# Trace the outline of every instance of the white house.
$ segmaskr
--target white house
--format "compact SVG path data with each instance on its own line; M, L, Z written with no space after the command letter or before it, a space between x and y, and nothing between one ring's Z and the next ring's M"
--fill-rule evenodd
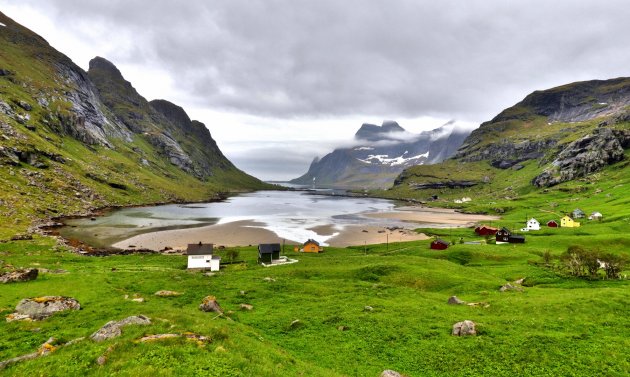
M536 230L540 230L540 224L536 219L532 218L528 221L527 222L526 227L521 229L521 231L527 231Z
M597 212L593 212L588 218L590 220L602 220L603 216L601 213L596 211Z
M188 260L187 269L210 269L210 271L219 271L220 267L220 257L213 254L213 244L204 244L200 242L197 244L188 244L187 252Z

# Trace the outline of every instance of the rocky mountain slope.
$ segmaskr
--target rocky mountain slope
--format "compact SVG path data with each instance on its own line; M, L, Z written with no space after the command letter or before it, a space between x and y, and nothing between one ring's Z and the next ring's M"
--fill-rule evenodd
M452 185L461 180L470 181L471 174L476 176L477 184L493 183L491 178L501 170L509 169L514 172L511 176L526 174L529 184L535 187L548 187L588 176L624 159L630 144L630 78L617 78L609 80L596 80L574 83L542 91L533 92L520 102L504 111L472 132L444 169L452 174L441 174L435 169L416 167L406 170L396 180L396 187L434 188L441 183ZM533 166L524 173L515 173L526 166ZM461 171L465 178L461 178L457 171ZM478 170L478 174L473 174L472 170Z
M408 167L416 165L431 164L440 162L452 155L462 143L468 132L460 129L451 124L433 130L415 134L408 133L397 123L393 121L384 121L382 126L363 124L355 135L356 146L348 148L339 148L321 158L316 158L312 163L307 173L302 176L290 182L296 184L315 185L319 187L368 188L386 187L391 185L395 177Z
M204 200L215 196L220 192L266 187L263 183L237 169L223 155L203 123L191 120L182 108L165 100L147 101L124 78L113 64L102 58L92 59L88 73L84 71L67 57L50 46L44 39L0 13L0 138L0 178L3 188L0 198L0 220L11 228L24 229L34 220L62 214L84 213L96 207L170 201Z

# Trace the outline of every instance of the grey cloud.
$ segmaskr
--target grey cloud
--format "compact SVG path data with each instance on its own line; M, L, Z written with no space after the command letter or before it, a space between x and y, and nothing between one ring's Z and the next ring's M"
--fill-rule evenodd
M80 30L90 24L101 27L114 38L125 35L134 37L134 48L108 58L118 63L161 66L173 73L179 87L195 96L197 105L279 118L385 114L408 118L426 115L486 120L532 91L579 80L629 75L630 48L627 37L630 33L630 9L624 1L541 1L513 2L500 0L446 1L273 0L155 1L104 0L100 1L52 0L43 5L36 0L19 0L32 4L50 7L62 27Z

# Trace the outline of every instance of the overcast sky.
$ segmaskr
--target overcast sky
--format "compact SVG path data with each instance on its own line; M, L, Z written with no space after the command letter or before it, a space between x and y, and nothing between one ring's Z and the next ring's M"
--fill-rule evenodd
M525 1L487 0L430 1L418 0L224 0L150 1L128 0L0 0L0 11L38 33L86 70L90 58L101 55L115 64L146 99L164 98L184 107L192 118L205 122L224 153L241 169L264 179L289 179L303 174L314 156L322 155L351 138L363 121L380 124L383 119L394 119L411 132L435 128L451 119L464 126L476 126L534 91L581 80L630 76L630 7L626 1L529 0Z

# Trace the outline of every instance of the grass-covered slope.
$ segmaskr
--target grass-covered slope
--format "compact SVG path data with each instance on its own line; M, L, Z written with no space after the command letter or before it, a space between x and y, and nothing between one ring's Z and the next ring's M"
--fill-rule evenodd
M344 249L328 248L324 254L288 254L300 260L297 264L267 268L256 265L255 248L240 248L241 263L226 266L215 276L185 272L185 256L137 255L100 258L83 257L54 247L46 238L0 246L3 262L18 266L68 270L66 274L43 274L35 281L1 286L0 314L8 315L21 298L63 294L78 299L83 309L53 316L41 322L0 322L0 361L32 352L50 337L68 341L90 335L108 321L142 314L151 317L153 325L124 327L122 337L100 343L87 339L60 349L47 356L9 366L2 374L9 376L37 374L45 370L48 375L84 375L159 376L178 375L245 376L377 376L385 369L393 369L410 376L469 376L626 375L630 370L627 352L630 334L626 317L630 302L628 280L586 280L568 277L543 265L541 255L546 250L556 257L574 243L616 250L627 241L621 241L614 226L603 223L580 229L558 229L529 235L525 245L455 245L445 251L429 250L429 241L374 246ZM183 339L137 343L143 335L191 332L213 338L205 347ZM450 336L452 324L467 319L477 322L478 335L469 339ZM223 317L199 311L198 306L206 295L214 295L226 313ZM434 230L445 238L476 240L470 230ZM525 277L524 292L499 292L500 285ZM476 307L447 305L446 301L452 294L468 302L484 303ZM181 292L182 296L167 298L153 296L156 291L164 289ZM252 311L239 309L243 302L254 306ZM104 365L96 364L100 355L107 355ZM131 302L133 297L143 297L145 302Z
M126 125L124 117L119 117L117 108L107 106L101 99L99 91L86 74L66 57L49 46L45 40L0 13L0 21L7 26L0 26L0 180L2 188L0 192L0 239L5 239L18 232L24 232L33 221L65 214L85 213L94 208L106 206L172 201L199 201L215 197L220 192L267 187L258 180L238 170L221 154L205 128L199 123L191 122L192 129L175 133L176 125L147 121L146 126L153 133L175 134L171 146L180 146L184 156L193 155L193 168L203 168L203 174L184 169L162 148L153 143L149 136ZM201 133L208 139L196 140ZM216 154L211 156L204 148Z

